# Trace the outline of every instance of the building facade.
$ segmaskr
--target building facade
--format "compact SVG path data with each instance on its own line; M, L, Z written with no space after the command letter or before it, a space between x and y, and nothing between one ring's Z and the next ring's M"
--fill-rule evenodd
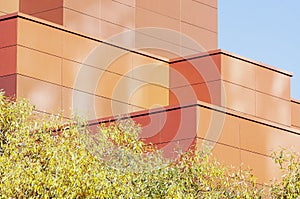
M89 120L92 129L102 122L110 121L119 116L129 116L142 125L143 129L141 137L159 146L169 158L175 156L174 148L180 147L185 150L195 146L198 150L208 146L219 161L237 167L251 167L261 183L281 175L269 154L283 147L300 151L300 101L290 98L290 79L292 74L283 70L218 49L217 34L217 17L218 9L217 0L166 0L162 1L130 0L2 0L0 4L0 87L7 95L29 99L36 107L36 112L49 114L61 112L64 118L71 118L73 112L81 115Z

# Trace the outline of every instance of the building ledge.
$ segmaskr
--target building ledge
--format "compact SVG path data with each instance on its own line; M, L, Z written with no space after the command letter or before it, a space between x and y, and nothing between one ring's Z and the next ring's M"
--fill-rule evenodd
M201 101L197 101L197 102L178 106L180 105L166 106L161 108L157 108L145 110L129 113L126 115L116 117L114 116L107 117L89 121L87 125L92 126L98 125L101 123L107 123L116 121L119 119L125 119L141 117L146 115L150 115L171 111L193 107L202 107L208 109L238 118L250 121L256 123L274 128L290 133L300 135L300 129L293 128L292 126L288 126L260 118L244 113L228 109Z

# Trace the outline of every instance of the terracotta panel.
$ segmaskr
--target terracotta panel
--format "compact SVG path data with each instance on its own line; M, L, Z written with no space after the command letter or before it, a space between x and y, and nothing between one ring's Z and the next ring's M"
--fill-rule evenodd
M284 131L271 127L252 122L251 121L241 120L240 125L240 136L241 148L247 150L266 155L271 155L272 152L280 150L282 148L290 149L292 148L297 151L300 151L300 147L299 145L300 139L298 135Z
M196 138L196 106L193 107L183 107L185 108L180 107L177 109L166 109L162 108L154 109L149 110L149 114L148 114L133 118L135 122L141 124L143 130L139 137L146 139L146 142L156 143L160 143L173 141L177 141L185 139Z
M100 25L100 36L101 38L109 43L116 44L116 45L126 47L130 47L134 46L134 33L128 28L109 22L108 22L104 20L101 20L99 21Z
M69 87L73 88L76 82L76 88L88 92L93 93L99 82L106 75L103 70L110 71L106 72L116 77L121 78L121 76L126 76L130 77L132 74L131 73L132 58L131 53L125 53L116 48L110 47L109 48L99 49L99 53L92 54L86 62L87 64L91 65L95 65L100 64L99 68L93 67L86 65L81 64L77 62L67 60L63 60L62 71L62 81L63 85ZM101 52L107 49L107 51L102 54ZM116 51L113 49L117 49ZM98 59L103 58L104 59Z
M17 97L20 98L24 98L28 99L31 104L35 105L38 110L43 111L49 113L58 113L61 109L61 89L59 86L42 81L22 76L18 76L17 79Z
M16 81L17 75L15 74L11 75L5 76L0 76L0 88L1 92L2 90L4 91L6 96L16 96L16 85L17 79Z
M268 182L273 179L275 178L280 179L281 174L279 168L270 157L268 157L253 153L241 150L241 156L242 168L245 169L251 168L253 172L254 176L258 177L257 182L262 184Z
M71 61L63 59L62 62L62 85L66 87L73 88L74 88L78 72L80 71L81 64L80 64L76 62Z
M218 37L217 33L195 26L192 25L184 22L181 22L181 32L183 35L181 38L181 44L179 45L189 48L194 49L200 52L216 49L218 48Z
M160 46L164 46L164 48L142 48L142 51L145 53L155 57L159 57L165 60L165 59L169 60L177 57L183 55L177 52L180 52L181 47L164 41L160 41L158 45ZM151 43L150 41L146 41L146 43ZM169 49L172 49L173 46L173 50L170 51ZM144 41L143 43L145 43Z
M220 81L213 81L211 82L203 83L184 86L183 87L173 88L170 89L170 102L168 102L172 105L174 105L177 103L181 104L194 103L198 100L216 105L221 105L221 85Z
M135 7L136 3L136 0L113 0L122 4L123 4L133 7Z
M99 37L100 35L100 28L99 19L95 18L79 12L68 9L64 9L64 26L73 30L87 34L92 36Z
M208 5L213 7L216 8L218 7L218 0L194 0L194 1Z
M55 8L57 9L53 9L46 11L41 12L34 14L31 15L39 18L61 25L63 25L63 8Z
M19 9L19 0L3 0L1 1L0 2L0 11L2 11L4 13L10 13L17 12Z
M100 75L99 76L99 81L97 86L96 93L97 95L102 96L109 98L115 99L121 101L125 103L129 103L131 95L132 95L141 83L140 81L134 80L130 78L113 73L106 71L102 71Z
M220 143L237 148L240 148L239 122L239 119L233 116L227 115L227 114L216 111L211 110L203 107L198 107L197 122L198 125L197 136L201 138L212 142L213 143L218 142L216 143Z
M180 44L180 20L172 18L144 9L140 8L136 8L135 18L135 22L136 28L141 28L137 31L143 34L157 38L175 44L179 46Z
M63 6L63 0L43 0L43 3L40 2L40 0L20 0L20 11L27 14L32 14L36 13L53 9L58 8L62 8Z
M68 88L62 88L62 105L63 113L65 117L72 117L72 110L74 110L73 114L79 115L89 120L107 117L114 115L118 115L125 114L132 111L134 108L133 106L123 103L122 103L98 96L96 96L82 92L73 90Z
M254 90L255 90L255 83L256 71L258 66L255 65L239 59L226 55L222 55L221 57L222 67L222 79L242 86L250 88Z
M192 59L184 61L174 62L170 64L170 88L173 88L190 84L197 84L211 81L218 80L221 78L220 69L220 55L214 55L212 56L206 56Z
M32 77L42 80L57 84L61 84L61 58L40 52L30 49L23 47L18 47L18 56L17 58L18 62L18 66L17 70L19 74L21 74Z
M100 76L96 91L96 95L102 96L120 101L125 103L129 103L140 107L149 108L153 105L159 105L164 106L168 105L169 98L168 93L168 89L146 83L113 73L105 71L99 75Z
M112 56L104 58L105 59L110 59L111 61L108 60L107 62L110 62L104 67L103 68L103 69L119 74L125 76L132 77L132 67L133 57L132 53L120 50L120 49L113 47L109 47L107 48L112 48L109 54Z
M63 35L64 33L59 30L40 24L30 21L22 19L21 18L18 22L18 43L24 46L38 50L44 52L58 56L62 56L62 45Z
M290 100L290 77L286 75L261 67L257 67L256 72L256 89L261 92L271 95L272 95L285 99Z
M279 123L290 126L291 124L291 106L290 101L285 100L268 95L257 92L256 95L256 116Z
M218 32L218 28L217 19L218 15L217 14L217 9L199 2L191 0L186 0L181 2L181 20L190 24L207 29L213 32Z
M197 97L197 93L194 89L193 86L189 85L187 86L186 86L175 88L171 88L169 91L169 104L172 105L183 105L191 103L195 103L197 101L198 95ZM208 89L204 87L204 91L202 90L201 90L197 92L202 93L201 96L203 96L209 100Z
M224 164L229 167L233 167L234 168L239 169L241 165L240 149L234 147L228 146L221 144L210 142L209 141L199 138L198 137L196 146L197 150L202 150L206 151L208 150L212 152L212 158L215 159L222 164Z
M256 105L255 100L256 100L255 95L255 91L250 89L233 84L229 82L225 82L223 81L221 86L222 96L222 105L227 108L237 111L252 115L255 115L256 108L255 105Z
M11 74L16 73L16 64L17 50L16 46L10 46L12 47L8 47L2 48L0 50L0 76L8 75Z
M84 64L95 67L101 69L106 70L123 75L130 71L132 67L132 53L128 51L111 45L104 44L100 44L90 51L90 52L84 61Z
M166 59L173 59L179 57L185 56L187 53L194 54L195 52L194 50L190 50L190 48L188 52L184 48L180 46L179 39L179 35L174 35L170 34L169 35L170 31L164 32L166 29L155 28L151 27L146 27L148 28L138 29L138 30L135 34L135 46L134 44L135 49L137 49L155 57Z
M163 87L168 88L169 86L169 66L168 64L148 57L136 54L135 54L131 57L133 57L133 68L131 72L133 78L139 79L139 80L150 83L159 85Z
M96 90L98 82L100 81L101 75L103 72L102 70L92 67L80 64L76 62L65 60L63 60L62 67L62 84L67 87L74 88L78 90L94 94Z
M179 19L180 17L180 0L166 0L162 1L158 0L147 1L143 0L136 0L136 7L143 8L159 14L168 16L169 17Z
M299 127L300 127L300 103L298 103L292 102L291 107L292 105L292 125Z
M213 156L215 157L217 161L228 166L232 166L237 169L239 169L241 165L240 149L224 145L220 144L216 144L213 149L212 152Z
M63 36L63 46L62 44L63 52L63 58L66 58L70 60L76 61L82 63L87 59L89 55L93 50L95 48L99 45L99 43L95 41L87 39L83 37L79 36L69 33L65 33Z
M134 22L134 8L120 3L116 1L108 0L101 0L101 19L108 21L121 26L129 28L133 28L135 27Z
M14 19L10 19L2 21L0 21L0 48L2 48L8 46L16 45L17 41L17 20L15 17Z
M78 0L65 0L64 2L63 0L64 7L69 9L78 11L85 14L92 16L96 18L100 18L100 4L101 0L84 0L86 1Z
M165 106L169 105L169 90L166 88L161 87L156 85L145 83L139 83L136 87L135 89L130 89L130 94L129 103L138 106L147 108L151 108L156 107Z

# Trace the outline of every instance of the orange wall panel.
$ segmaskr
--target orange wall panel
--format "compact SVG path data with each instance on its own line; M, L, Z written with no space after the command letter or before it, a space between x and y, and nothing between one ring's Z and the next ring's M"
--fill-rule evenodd
M218 143L236 148L240 148L240 126L239 128L240 119L226 114L221 112L214 111L203 107L197 107L197 134L198 137L207 141L211 143Z
M87 34L92 36L99 37L100 35L100 26L99 19L76 11L65 8L64 10L64 14L63 18L64 22L64 26L78 32L84 32L84 34Z
M213 32L218 32L218 26L217 21L218 23L217 14L218 10L215 8L199 2L192 0L186 0L181 2L181 20L190 24L200 27L204 28Z
M272 152L280 150L282 148L291 149L293 146L293 150L300 151L299 139L299 135L271 127L266 125L262 125L251 121L241 120L240 125L240 136L241 148L252 152L270 156Z
M260 92L275 96L286 100L290 100L290 77L284 74L277 72L272 71L272 70L261 67L257 67L256 70L256 90L260 91Z
M100 12L101 18L101 19L118 25L129 28L134 28L135 26L134 20L135 20L134 14L135 12L134 8L123 4L116 1L108 0L101 0Z
M255 91L229 82L222 81L221 87L222 97L222 106L231 109L248 114L255 115L256 111L256 105L255 100L256 102L256 96Z
M243 60L228 56L223 54L221 57L222 66L221 73L222 79L235 84L255 90L256 80L256 73L257 69L255 68L260 67Z
M18 22L18 44L37 50L57 56L61 57L62 55L62 47L63 35L62 31L53 28L24 19L19 19Z
M216 49L218 45L218 34L202 28L200 27L195 26L185 22L180 22L182 36L180 45L184 47L197 50L198 52ZM191 41L195 41L192 44Z
M17 50L18 50L17 62L18 62L17 70L18 74L21 74L45 81L60 85L61 83L61 58L34 50L29 48L18 46Z
M180 0L163 0L165 1L157 0L153 0L149 1L145 0L136 0L136 7L137 7L149 10L155 13L159 13L160 15L164 15L169 17L171 18L180 19Z
M84 14L87 15L91 16L95 18L100 18L100 10L101 0L84 0L86 1L78 0L64 0L63 3L64 7Z
M80 91L78 91L68 88L62 88L62 104L63 116L66 117L71 118L73 114L78 114L85 119L90 120L94 120L100 118L108 117L112 115L119 115L126 114L133 111L138 110L138 107L137 107L106 98L99 96L97 96Z
M275 178L280 179L280 178L282 174L279 169L279 167L275 164L273 159L270 157L250 152L242 150L241 151L241 157L242 167L243 169L247 169L251 168L252 171L255 177L258 177L257 182L261 184L266 183L268 183Z
M121 32L129 31L130 29L126 27L120 26L122 25L114 24L114 23L103 20L101 20L99 21L100 27L100 38L102 39L111 41L111 43L116 43L120 45L124 44L121 41L113 42L113 40L108 40L115 37L123 33ZM126 40L125 44L127 42ZM132 46L131 42L130 43ZM131 40L133 40L132 38Z
M239 148L235 148L227 145L220 144L216 144L213 149L212 152L213 157L216 158L217 161L228 166L232 166L237 169L239 169L241 165L241 152Z
M7 14L11 13L16 12L19 10L19 0L3 0L1 1L0 2L0 11L3 13Z
M88 39L81 36L69 33L63 32L61 32L63 38L60 44L62 48L62 56L63 58L78 62L83 63L88 56L92 51L93 49L99 45L99 42Z
M16 97L19 98L24 98L28 99L30 103L35 105L37 110L42 111L48 113L59 113L61 109L61 87L57 85L49 83L29 77L21 76L23 75L18 75L17 78L17 93Z
M202 3L213 7L216 8L218 7L218 0L194 0L200 3Z
M279 123L289 126L291 125L291 105L290 101L285 100L275 97L258 92L256 94L256 116L261 118Z
M292 114L292 125L297 127L300 128L300 102L298 101L293 101L291 102Z

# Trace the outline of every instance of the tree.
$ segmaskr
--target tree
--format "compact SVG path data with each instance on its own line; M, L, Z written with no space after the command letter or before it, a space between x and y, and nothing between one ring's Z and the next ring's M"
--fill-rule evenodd
M273 158L275 161L280 167L280 168L284 174L283 175L281 181L276 181L272 184L271 185L271 194L273 198L293 198L295 199L300 198L300 154L296 152L287 151L286 149L282 149L281 151L273 153Z
M159 150L155 150L155 146L146 144L138 138L141 128L131 120L121 120L107 125L101 123L98 133L91 133L85 123L79 120L65 121L61 116L47 116L43 118L34 115L34 108L25 100L11 100L0 93L0 127L1 131L0 178L0 192L3 198L116 198L256 198L264 197L264 188L258 188L255 182L255 177L248 171L237 170L226 167L217 162L207 153L199 151L189 151L180 155L175 161L165 159ZM275 184L273 197L277 197L276 188Z

